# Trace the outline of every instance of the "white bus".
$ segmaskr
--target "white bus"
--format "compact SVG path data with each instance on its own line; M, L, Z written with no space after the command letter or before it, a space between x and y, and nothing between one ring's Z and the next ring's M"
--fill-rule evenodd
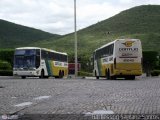
M20 76L23 78L29 77L30 76L34 76L42 78L47 78L51 76L58 78L61 78L68 75L68 58L67 53L58 52L56 51L44 48L32 47L20 47L22 48L17 48L15 49L14 58L13 75L16 76Z
M99 79L99 77L105 77L108 79L115 79L118 77L122 77L128 79L135 79L135 76L138 76L142 74L142 52L141 41L138 39L118 39L105 45L95 50L93 54L94 64L94 68L93 73L96 78Z

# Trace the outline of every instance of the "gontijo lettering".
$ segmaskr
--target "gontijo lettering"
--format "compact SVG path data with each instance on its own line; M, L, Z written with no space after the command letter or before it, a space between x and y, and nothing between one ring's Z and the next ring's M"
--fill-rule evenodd
M119 48L119 51L138 51L138 48Z

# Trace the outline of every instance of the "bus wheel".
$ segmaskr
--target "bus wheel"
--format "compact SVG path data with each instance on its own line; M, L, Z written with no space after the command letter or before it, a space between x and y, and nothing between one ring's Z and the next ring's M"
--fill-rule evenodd
M115 80L116 78L116 76L111 76L110 78L111 80Z
M63 78L63 74L60 70L59 73L59 78Z
M48 76L43 77L47 79L50 77Z
M99 79L99 76L97 76L97 72L95 71L96 80L97 79Z
M108 68L107 75L107 79L110 80L111 78L110 74L110 70Z
M135 80L135 76L133 75L129 76L126 76L125 79L128 80Z
M25 79L27 77L25 76L21 76L22 79Z
M128 78L131 80L135 80L135 76L133 75Z
M99 79L99 76L96 76L96 79Z
M62 71L62 75L64 78L64 71Z
M135 80L135 76L134 75L130 78L133 80Z
M43 71L42 69L40 78L44 78L44 69Z
M59 76L55 76L55 79L59 78Z

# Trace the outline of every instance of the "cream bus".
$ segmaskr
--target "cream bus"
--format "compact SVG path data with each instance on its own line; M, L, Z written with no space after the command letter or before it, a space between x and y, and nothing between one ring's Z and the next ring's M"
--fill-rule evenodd
M93 54L94 64L94 68L93 73L96 78L99 79L99 77L105 77L108 79L115 79L118 77L122 77L128 79L135 79L135 76L140 76L142 73L142 52L141 41L138 39L118 39L105 45L95 50Z
M32 47L20 47L22 48L17 48L15 49L14 58L13 75L16 76L20 76L23 78L29 77L30 76L34 76L42 78L47 78L51 76L58 78L61 78L68 75L68 58L67 53L58 52L56 51L44 48Z

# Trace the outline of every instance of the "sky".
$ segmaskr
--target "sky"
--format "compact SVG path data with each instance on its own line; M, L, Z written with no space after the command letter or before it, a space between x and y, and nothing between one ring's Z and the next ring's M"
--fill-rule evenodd
M6 20L12 22L34 28L43 30L44 31L56 34L64 35L69 33L74 32L74 0L0 0L0 19ZM101 21L113 16L119 13L124 10L131 8L135 6L153 4L160 5L160 0L76 0L77 10L77 30L81 29Z

